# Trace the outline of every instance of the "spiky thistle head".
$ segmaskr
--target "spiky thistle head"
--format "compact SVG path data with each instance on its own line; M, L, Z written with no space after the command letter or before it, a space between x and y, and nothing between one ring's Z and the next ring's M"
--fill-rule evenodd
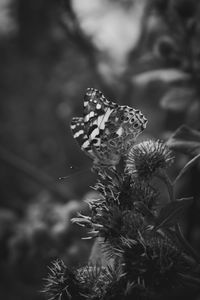
M117 239L127 237L134 238L137 234L137 230L144 231L147 225L146 217L150 216L147 214L153 214L153 207L157 204L158 194L157 190L147 184L136 180L132 180L132 177L128 174L115 172L107 174L109 173L104 170L99 176L96 188L100 193L102 197L97 201L91 201L90 205L93 211L92 218L95 224L97 223L102 225L99 231L101 236L105 237L105 239L113 242Z
M75 275L70 269L65 266L64 262L60 260L55 260L57 261L52 262L52 264L49 268L50 271L47 278L45 280L46 282L43 291L47 296L49 300L62 300L60 299L70 300L74 297L78 297L78 291L80 290L78 281L76 280Z
M104 169L99 175L97 183L95 188L102 196L100 201L103 200L108 204L106 205L117 204L121 210L130 210L134 209L135 202L142 202L149 207L151 207L157 203L158 191L154 188L148 184L134 178L130 174L124 173L120 173L116 171L109 172Z
M126 172L131 175L131 176L141 180L147 180L151 179L154 174L160 170L168 168L172 163L174 158L170 149L162 142L158 140L156 141L151 140L147 140L133 146L130 150L127 157L126 164Z
M129 236L132 240L137 234L137 230L144 231L148 224L146 218L146 214L151 214L150 210L157 200L157 192L150 186L140 182L132 181L132 177L123 173L112 172L103 170L99 174L98 183L97 181L96 189L101 195L100 199L90 200L89 205L91 209L91 215L88 217L79 214L79 218L74 218L73 221L81 225L84 225L91 229L92 234L96 236L102 237L113 245L117 247L121 238Z
M133 283L133 287L140 290L142 294L150 295L164 293L169 291L174 287L178 286L182 283L181 274L188 273L191 267L185 257L183 252L166 237L164 238L160 236L148 237L142 237L142 235L137 244L124 244L123 255L124 260L123 267L124 265L124 270L127 274L127 279Z
M132 193L134 196L134 206L139 203L143 204L151 211L153 211L157 204L158 203L159 191L147 183L143 181L140 181L135 179L133 180L131 185Z
M77 270L77 275L76 275L80 283L84 286L85 286L84 299L92 300L107 299L107 293L110 289L113 284L115 284L120 281L121 277L121 269L116 266L114 267L97 265L87 265L83 267L82 267Z

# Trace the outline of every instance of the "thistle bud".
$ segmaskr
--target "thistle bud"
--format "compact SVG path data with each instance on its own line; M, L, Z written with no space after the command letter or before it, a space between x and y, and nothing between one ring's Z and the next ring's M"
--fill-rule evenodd
M136 178L142 180L147 180L151 179L153 175L161 169L165 169L169 167L173 161L174 158L171 151L163 142L159 141L147 140L133 146L129 151L126 163L126 169L127 173Z

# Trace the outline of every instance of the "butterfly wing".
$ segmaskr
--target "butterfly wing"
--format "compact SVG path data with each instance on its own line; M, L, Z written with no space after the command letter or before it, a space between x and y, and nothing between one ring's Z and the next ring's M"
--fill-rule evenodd
M84 121L86 128L86 130L90 143L96 148L100 147L101 143L102 136L105 134L105 128L109 118L112 113L118 105L116 103L112 102L105 98L105 97L101 92L97 90L92 88L88 88L86 94L84 98Z
M90 146L90 143L87 135L85 131L85 127L84 120L82 117L73 117L70 125L74 139L76 140L80 147L89 157L93 159L95 158L92 150Z
M91 118L105 113L105 111L108 107L111 108L115 108L118 106L117 104L113 102L108 100L103 94L102 92L96 89L92 88L88 88L84 97L84 117L86 122Z
M146 126L146 119L139 110L136 110L127 106L120 106L117 104L106 99L100 91L92 88L88 88L84 97L84 106L83 117L79 118L73 118L71 124L73 135L82 150L93 159L95 165L115 165L119 162L120 158L129 148L138 136Z

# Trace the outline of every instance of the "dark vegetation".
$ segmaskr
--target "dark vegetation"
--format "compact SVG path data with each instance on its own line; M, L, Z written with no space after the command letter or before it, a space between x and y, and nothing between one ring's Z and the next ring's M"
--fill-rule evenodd
M75 1L34 0L11 0L2 7L0 39L1 114L0 171L1 197L0 220L0 258L1 274L0 295L2 299L55 299L112 299L169 298L168 291L172 299L199 299L200 205L199 167L200 139L200 97L199 93L200 73L200 4L196 1L182 0L122 1L104 0L93 14L93 33L85 25ZM118 174L101 172L98 177L90 172L91 162L77 147L70 132L69 125L72 116L81 115L84 91L88 87L99 88L107 97L119 103L139 108L148 119L148 127L138 141L149 139L163 139L167 145L163 145L162 164L154 158L159 153L154 140L146 154L147 164L144 171L143 157L137 156L140 151L135 151L133 157L138 159L140 170L135 175L147 174L148 184L134 184L131 168L128 177L123 170ZM100 257L92 245L94 241L81 239L90 235L91 229L104 247ZM105 33L116 26L117 44L108 43ZM46 285L46 293L40 293L44 285L43 278L47 278L47 264L52 267ZM163 175L171 156L164 155L173 152L174 161ZM113 193L121 193L120 202L113 201ZM70 223L71 217L89 229ZM91 212L86 204L81 200L89 200ZM149 163L155 172L149 174ZM117 22L124 31L118 32ZM92 12L83 16L91 19ZM98 201L99 191L104 200ZM89 189L96 184L96 191ZM58 180L63 176L67 176L66 180ZM107 15L102 26L101 19ZM81 210L81 217L75 214ZM120 218L122 227L118 228ZM129 32L128 38L123 32ZM138 164L133 164L134 171ZM133 31L137 37L134 41ZM88 265L89 256L92 262ZM98 208L101 213L97 215Z

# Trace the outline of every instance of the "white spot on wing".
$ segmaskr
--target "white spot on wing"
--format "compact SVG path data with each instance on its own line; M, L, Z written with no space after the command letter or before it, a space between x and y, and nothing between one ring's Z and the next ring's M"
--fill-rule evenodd
M101 104L98 103L96 106L96 109L99 109L97 110L101 109Z
M97 128L95 128L90 135L90 138L93 139L99 134L99 129Z
M84 132L83 130L80 130L74 134L74 138L76 138L85 133Z
M103 114L103 118L100 123L100 124L99 128L100 126L100 129L104 129L105 128L105 124L108 120L109 117L113 110L113 109L108 108L105 114L104 116ZM98 123L99 125L99 120Z
M116 132L116 135L117 133L119 137L120 136L123 134L123 128L121 126Z
M98 116L99 117L95 120L94 124L96 124L99 128L100 126L100 125L104 117L104 115L102 115Z
M91 111L89 114L89 118L93 117L95 115L94 111Z
M82 145L81 147L82 149L87 148L90 144L90 143L87 139Z
M95 115L94 111L91 111L90 113L85 116L85 122L89 121L90 119L91 118L95 116Z

